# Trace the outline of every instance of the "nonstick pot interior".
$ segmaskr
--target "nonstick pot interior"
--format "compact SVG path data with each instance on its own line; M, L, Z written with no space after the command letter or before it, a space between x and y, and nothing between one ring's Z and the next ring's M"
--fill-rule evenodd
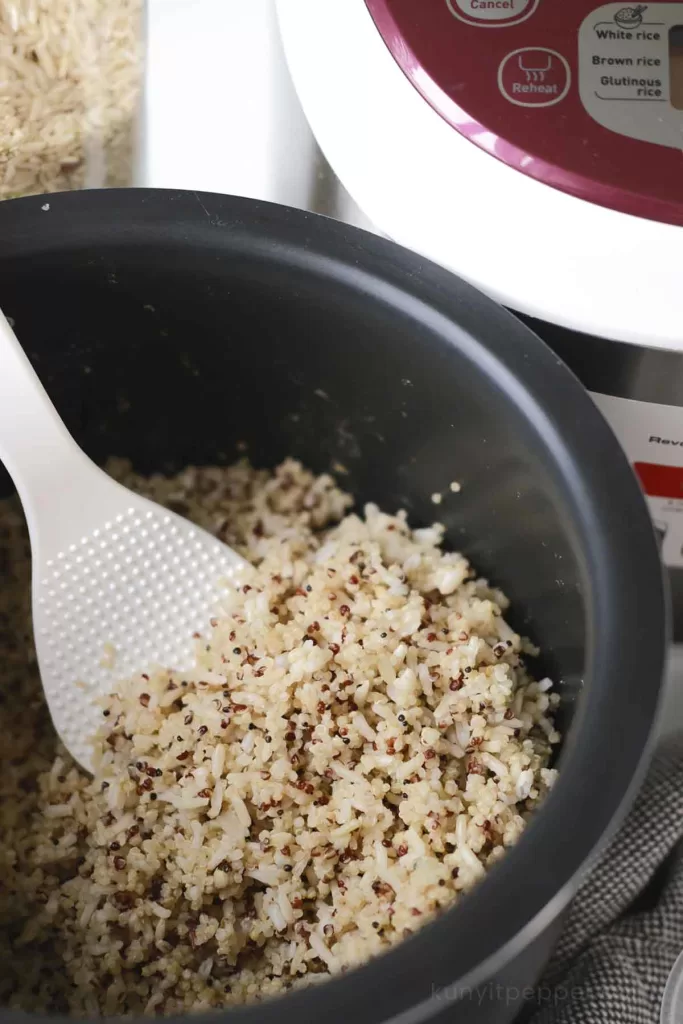
M522 841L457 908L373 964L323 986L233 1015L256 1021L291 1019L364 1022L428 1017L432 992L454 982L475 983L529 942L566 903L577 873L612 823L642 767L657 704L663 665L666 614L657 550L644 502L620 448L580 385L551 352L513 317L446 272L399 247L341 224L285 208L202 194L131 190L55 195L0 203L0 301L72 433L91 456L129 455L139 470L174 470L191 463L230 462L245 444L253 462L269 466L292 454L318 471L345 466L344 484L359 500L407 510L413 523L445 522L449 545L461 549L514 600L514 623L544 648L537 671L557 679L562 695L560 781ZM447 495L437 509L430 499L435 491Z

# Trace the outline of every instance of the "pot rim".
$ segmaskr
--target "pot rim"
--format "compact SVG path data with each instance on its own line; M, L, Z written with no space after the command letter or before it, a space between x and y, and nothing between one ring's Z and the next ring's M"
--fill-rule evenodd
M315 275L330 275L368 293L369 301L395 304L422 320L443 344L456 346L497 380L498 388L520 407L545 444L547 458L563 478L567 510L590 584L585 678L589 682L560 758L561 774L551 794L516 846L455 907L388 952L344 976L257 1005L220 1011L248 1024L280 1024L282 1013L306 1021L364 1024L390 1019L412 1024L435 1012L434 1000L464 996L525 947L556 917L575 891L578 875L620 821L644 774L652 742L665 663L668 612L658 551L646 504L624 453L584 388L552 351L516 318L453 274L392 242L322 216L258 201L213 194L153 189L76 191L0 202L0 260L99 247L147 245L216 247L217 255L248 251L276 264L285 261ZM26 1015L0 1010L4 1021L26 1020Z

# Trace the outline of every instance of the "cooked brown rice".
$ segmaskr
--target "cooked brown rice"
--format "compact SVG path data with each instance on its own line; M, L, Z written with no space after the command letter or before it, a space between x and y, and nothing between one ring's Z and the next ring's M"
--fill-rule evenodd
M86 187L123 186L132 184L135 123L141 90L142 0L0 0L0 198Z
M210 528L246 555L255 568L196 642L196 670L183 674L159 667L122 684L105 708L95 778L89 779L56 743L42 699L30 634L28 545L17 503L4 503L0 520L0 651L0 710L4 763L0 780L0 1003L25 1010L94 1015L137 1012L178 1013L261 999L362 962L421 926L475 883L515 840L555 777L548 760L556 742L549 680L532 681L521 657L535 653L503 620L507 599L475 576L463 556L441 551L442 528L410 529L404 515L390 516L369 505L362 516L345 515L350 503L327 476L317 478L290 460L273 473L255 471L244 463L225 469L190 469L174 479L141 479L120 462L111 468L119 479Z

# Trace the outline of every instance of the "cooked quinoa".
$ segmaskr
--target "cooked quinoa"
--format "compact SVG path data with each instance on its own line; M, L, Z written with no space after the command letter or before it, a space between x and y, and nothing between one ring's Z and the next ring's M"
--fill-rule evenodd
M536 652L505 623L506 597L475 576L463 555L441 551L442 527L411 530L404 515L390 516L369 504L362 515L347 514L352 502L325 476L318 478L289 460L273 473L253 470L245 461L228 469L189 469L174 479L138 477L121 461L109 467L119 480L212 530L246 556L254 567L196 640L196 668L185 674L160 666L123 683L104 706L94 779L75 766L54 736L41 692L30 630L29 547L17 501L0 502L0 721L4 762L0 778L0 1003L25 1010L89 1015L182 1013L266 998L363 962L415 930L473 886L519 837L526 821L552 784L551 748L557 742L549 680L533 681L523 660Z

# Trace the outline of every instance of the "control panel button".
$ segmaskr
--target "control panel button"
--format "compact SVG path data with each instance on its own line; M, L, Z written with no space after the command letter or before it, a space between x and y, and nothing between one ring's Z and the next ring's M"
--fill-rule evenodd
M527 18L538 8L540 0L446 0L447 5L454 16L465 22L486 27L501 27L517 24Z
M541 47L528 47L513 51L504 58L500 65L498 73L498 82L501 93L510 102L521 107L547 107L558 103L566 97L571 85L571 70L568 61L560 54L553 50Z

